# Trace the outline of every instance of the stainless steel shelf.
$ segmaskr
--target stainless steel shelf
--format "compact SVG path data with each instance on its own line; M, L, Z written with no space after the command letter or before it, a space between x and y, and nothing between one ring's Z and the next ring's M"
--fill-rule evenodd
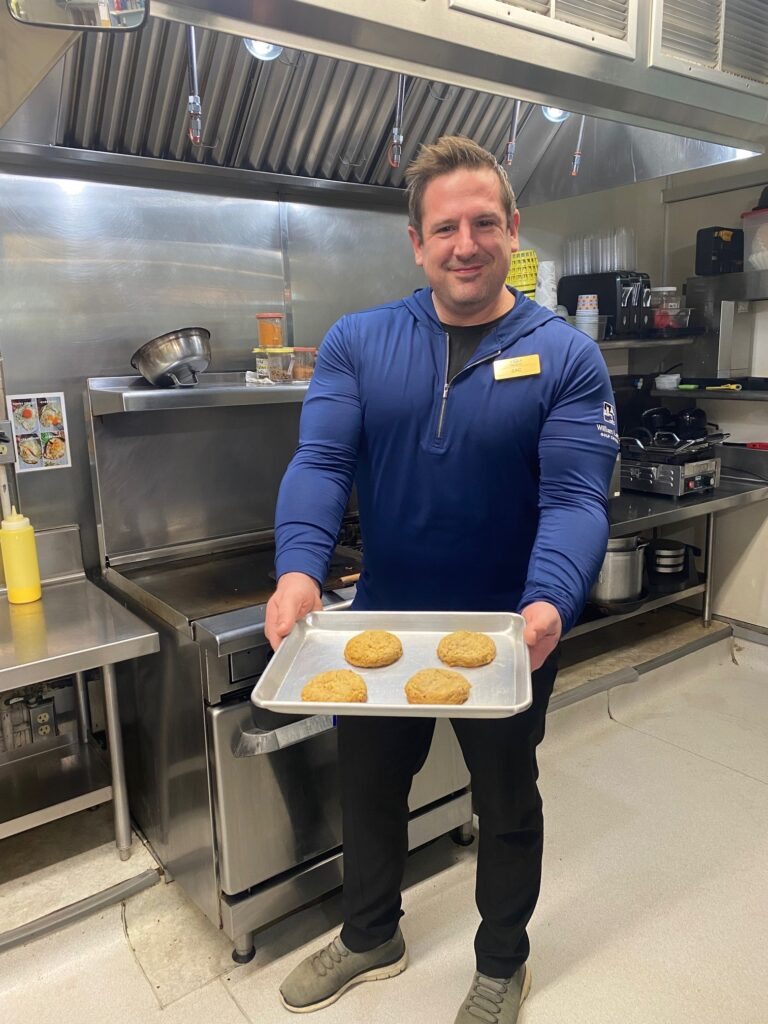
M0 791L3 795L0 811L0 840L7 837L112 799L112 790L109 771L102 762L95 748L89 745L74 744L63 748L58 747L17 760L0 767Z
M760 484L724 481L717 488L705 496L678 499L641 493L625 492L608 502L611 522L610 537L625 536L663 525L682 521L768 499L768 484Z
M633 611L621 614L609 615L602 616L586 622L580 623L573 627L567 635L565 640L607 627L619 622L668 605L673 604L690 597L705 592L705 583L701 582L696 585L680 591L663 595L649 600Z
M140 377L90 378L87 382L93 416L129 412L143 412L173 409L184 409L303 402L308 384L276 385L246 385L244 372L200 374L198 385L191 387L169 388L154 387Z
M610 501L611 537L626 536L660 526L690 519L768 499L768 485L725 481L710 494L699 497L678 500L640 493L624 492L621 496ZM676 603L706 591L705 578L700 575L698 584L683 590L651 598L632 612L596 617L573 627L565 639L579 636L614 624L652 610Z
M696 389L691 390L687 389L683 390L676 389L669 390L651 389L652 397L687 399L741 401L751 401L764 402L768 401L768 391L759 391L749 390L735 391Z
M686 336L675 338L664 339L656 338L624 338L611 341L602 341L597 344L601 350L617 350L640 349L690 345L695 341L697 336Z

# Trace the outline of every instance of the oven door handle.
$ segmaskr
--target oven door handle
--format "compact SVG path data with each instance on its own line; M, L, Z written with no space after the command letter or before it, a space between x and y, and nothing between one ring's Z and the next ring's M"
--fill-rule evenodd
M241 758L271 753L284 748L304 741L335 728L333 715L314 715L274 730L242 729L234 750L234 757ZM323 611L343 611L349 609L353 601L346 600L325 607Z
M294 745L326 732L334 728L333 715L315 715L273 730L242 729L234 750L234 757L241 758L273 753L286 747Z

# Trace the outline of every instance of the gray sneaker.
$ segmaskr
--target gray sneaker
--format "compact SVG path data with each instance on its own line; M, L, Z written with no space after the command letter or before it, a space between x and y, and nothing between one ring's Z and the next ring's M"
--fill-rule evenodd
M392 939L370 951L356 954L346 948L339 937L319 951L310 955L293 970L280 987L281 1000L285 1008L295 1013L304 1013L322 1009L333 1003L349 988L358 983L392 978L406 969L407 955L403 937L399 927Z
M524 963L510 979L495 979L476 973L467 997L455 1020L456 1024L516 1024L522 1004L529 992L531 981L531 972Z

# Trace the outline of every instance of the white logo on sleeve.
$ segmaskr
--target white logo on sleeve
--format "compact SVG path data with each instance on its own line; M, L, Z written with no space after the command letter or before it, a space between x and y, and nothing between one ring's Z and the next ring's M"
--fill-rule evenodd
M615 425L616 421L614 406L608 402L603 402L603 418L605 423Z

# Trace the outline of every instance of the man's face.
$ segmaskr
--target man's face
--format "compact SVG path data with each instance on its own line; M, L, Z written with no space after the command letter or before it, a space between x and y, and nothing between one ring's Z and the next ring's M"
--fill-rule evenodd
M489 168L462 169L434 178L425 188L422 205L422 239L411 226L409 232L417 264L422 266L432 290L436 309L440 318L450 323L480 323L488 313L491 320L497 315L495 308L506 299L505 280L509 270L511 252L519 250L518 228L519 214L515 211L512 223L508 225L501 199L500 184L495 173Z

